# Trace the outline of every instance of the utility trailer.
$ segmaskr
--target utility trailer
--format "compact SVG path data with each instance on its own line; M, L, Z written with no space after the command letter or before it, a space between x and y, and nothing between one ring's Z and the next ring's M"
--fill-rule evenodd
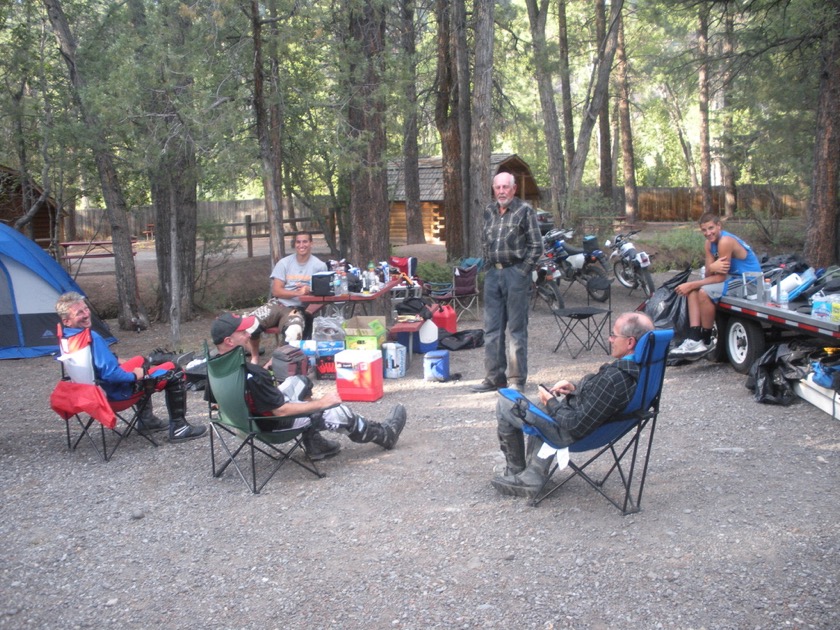
M717 305L716 314L717 343L710 358L720 361L728 360L736 371L743 374L748 372L752 363L764 353L768 342L773 343L795 336L806 336L823 342L827 346L840 346L840 324L815 318L807 314L739 297L723 296Z

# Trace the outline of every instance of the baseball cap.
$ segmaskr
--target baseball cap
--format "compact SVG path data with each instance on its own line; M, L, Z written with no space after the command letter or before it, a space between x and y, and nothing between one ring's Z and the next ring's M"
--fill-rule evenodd
M259 324L256 318L252 316L243 317L230 313L223 313L214 320L211 329L211 336L214 344L218 345L223 343L224 339L230 336L235 332L244 330L251 334L255 332Z

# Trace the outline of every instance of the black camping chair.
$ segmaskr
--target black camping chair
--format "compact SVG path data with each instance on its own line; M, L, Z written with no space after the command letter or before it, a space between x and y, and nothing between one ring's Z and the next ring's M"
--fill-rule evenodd
M639 511L657 421L666 365L667 350L673 334L672 330L660 330L646 333L637 343L633 358L640 366L640 377L632 400L622 412L587 436L568 446L569 455L595 451L584 463L578 465L569 459L570 474L559 483L550 487L551 479L560 467L555 460L544 483L531 502L534 507L575 477L580 477L625 515ZM511 389L501 389L498 393L513 401L521 400L530 406L528 410L551 422L555 421L520 393ZM603 487L615 471L622 488L617 498L606 491ZM562 447L555 446L536 427L526 424L523 429L526 433L540 437L545 443L559 451ZM602 457L610 464L606 473L596 475L589 472ZM647 430L647 440L641 439Z
M591 351L598 344L608 355L610 351L608 337L611 326L611 285L608 279L602 276L594 276L587 281L587 306L571 307L559 309L555 308L552 312L559 329L559 338L552 352L556 352L560 347L565 344L570 353L571 358L576 358L582 351ZM606 291L607 299L607 308L592 305L591 291L602 291ZM579 343L578 348L572 345L573 340Z

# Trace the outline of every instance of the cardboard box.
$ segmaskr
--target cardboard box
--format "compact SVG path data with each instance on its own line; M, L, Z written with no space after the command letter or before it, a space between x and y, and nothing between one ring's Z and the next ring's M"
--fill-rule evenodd
M314 366L316 378L319 380L336 380L336 373L335 354L331 355L320 355L315 357L315 366Z
M382 355L379 350L345 350L334 355L337 390L343 401L362 401L371 402L380 399L383 395L383 370Z
M343 325L346 334L345 341L345 345L347 349L365 350L379 350L386 339L387 331L384 317L370 316L356 316L346 320Z
M346 349L344 341L316 341L315 344L317 354L334 354L343 350Z
M344 350L344 342L316 342L316 350L314 362L315 373L317 380L336 380L335 354Z

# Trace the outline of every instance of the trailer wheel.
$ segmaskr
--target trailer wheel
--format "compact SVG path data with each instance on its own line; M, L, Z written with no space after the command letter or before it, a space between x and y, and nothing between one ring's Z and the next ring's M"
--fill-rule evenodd
M730 363L736 371L742 374L747 374L754 361L762 355L765 349L765 343L763 331L760 325L754 322L736 317L729 319L726 331L726 348Z
M709 362L722 363L728 361L724 332L727 328L727 318L721 314L717 314L713 328L712 338L714 342L714 347L706 357Z

